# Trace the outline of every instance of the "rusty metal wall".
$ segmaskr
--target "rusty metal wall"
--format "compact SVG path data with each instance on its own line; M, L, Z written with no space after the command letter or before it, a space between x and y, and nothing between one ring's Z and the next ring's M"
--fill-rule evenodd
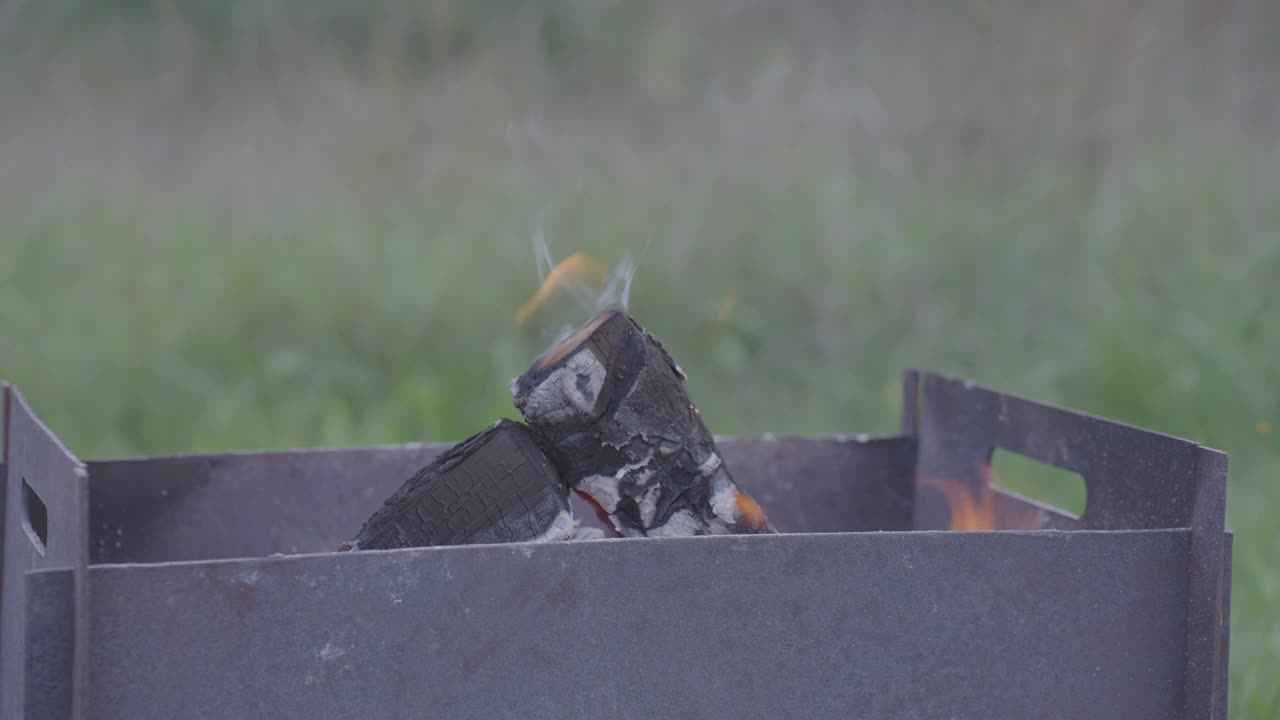
M25 573L33 569L66 568L72 570L76 592L71 615L62 621L75 631L40 639L54 644L69 641L74 637L87 638L86 626L88 615L85 571L88 561L88 478L84 467L37 417L17 390L7 385L1 391L5 396L5 519L3 583L0 614L0 718L22 718L26 683L27 609ZM81 692L55 701L79 711L87 678L87 647L41 648L40 657L65 657L70 665L64 671ZM43 506L45 538L41 538L33 520L35 506Z
M372 512L407 478L448 447L444 444L214 455L89 462L93 563L151 562L263 556L275 553L326 553L352 537ZM720 439L720 447L738 482L762 504L776 528L784 532L909 530L915 443L910 437L885 438L834 438ZM595 512L575 501L575 516L595 525Z
M553 717L601 714L694 717L1225 717L1231 538L1224 530L1226 456L1195 444L1032 402L951 378L907 372L903 435L887 438L728 439L720 446L743 486L765 505L783 535L741 538L652 539L331 554L396 486L444 447L432 445L90 461L87 471L14 393L7 393L3 599L0 718L416 716ZM1078 520L1000 492L1001 511L1058 531L975 533L903 532L944 523L922 478L933 475L980 490L993 446L1082 472L1090 496ZM21 500L24 479L44 497L49 513L49 547L33 554Z
M1000 493L1006 512L1004 527L1103 530L1169 528L1191 529L1188 563L1187 653L1184 718L1225 718L1229 605L1230 540L1225 528L1227 455L1187 440L1039 403L945 375L906 373L906 383L919 388L907 391L905 416L917 430L919 442L913 527L920 529L946 527L948 512L946 500L934 489L939 478L958 482L975 495L991 490L989 468L993 450L1001 448L1081 475L1086 485L1086 507L1078 520Z
M104 720L145 718L318 718L411 717L488 718L638 717L737 718L757 717L880 718L1179 717L1182 700L1188 530L1101 533L861 533L605 541L535 545L453 547L248 560L92 568L92 717Z

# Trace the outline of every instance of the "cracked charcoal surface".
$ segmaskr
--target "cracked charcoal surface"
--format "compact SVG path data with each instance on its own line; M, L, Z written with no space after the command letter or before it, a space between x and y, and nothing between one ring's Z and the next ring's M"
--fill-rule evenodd
M362 527L351 545L357 550L444 545L566 539L574 533L566 488L523 424L504 420L451 448L404 483Z
M605 510L616 530L623 535L703 534L772 532L768 525L742 516L735 501L739 492L721 458L711 434L684 389L684 374L656 340L625 314L614 311L592 322L597 326L579 347L543 367L542 359L512 384L515 403L566 482L575 489L589 495ZM565 388L566 372L577 373L571 380L572 396ZM713 487L721 492L713 499Z

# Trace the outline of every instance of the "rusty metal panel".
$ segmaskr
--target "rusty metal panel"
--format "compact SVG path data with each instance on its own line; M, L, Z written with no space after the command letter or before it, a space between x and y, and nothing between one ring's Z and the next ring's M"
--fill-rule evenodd
M5 533L7 500L7 465L0 461L0 482L4 482L4 487L0 488L0 542L4 541L7 537ZM2 608L4 593L3 557L5 550L0 546L0 613ZM4 637L2 616L0 617L0 654L2 651ZM0 683L0 707L3 702L2 697L4 693L2 680ZM0 394L5 394L4 389L0 387ZM0 427L0 435L4 432Z
M996 495L1005 514L996 527L1104 529L1189 528L1187 647L1183 717L1199 720L1225 717L1225 649L1229 607L1230 544L1225 531L1227 455L1191 441L1020 398L959 379L925 373L919 395L918 448L914 526L920 529L946 527L949 510L947 483L954 483L976 496L991 492L989 469L993 449L1002 448L1081 475L1086 485L1086 508L1079 519L1068 518L999 490ZM916 413L909 405L903 415Z
M88 617L86 570L88 559L88 481L85 467L36 416L16 389L6 386L5 446L6 450L6 483L3 598L0 602L0 637L4 637L0 656L0 719L21 718L23 710L27 607L24 574L31 569L71 568L77 590L71 621L76 637L83 637ZM82 644L74 647L74 661L81 670L72 676L80 683L87 679L87 649ZM77 685L67 702L74 708L74 717L82 717L83 685Z
M781 532L847 532L911 530L916 439L908 437L872 437L861 435L850 437L718 439L718 443L736 481L765 508L771 523Z
M26 650L24 683L23 716L26 720L62 719L73 717L72 699L74 695L75 670L76 624L72 619L76 611L75 572L68 570L29 573L26 577L28 590L25 617Z
M1223 567L1222 592L1221 606L1222 610L1222 625L1218 635L1219 649L1217 655L1218 660L1216 693L1213 718L1229 718L1228 691L1230 640L1230 620L1233 550L1233 533L1227 533L1225 537L1225 555Z
M449 446L445 443L385 447L244 453L89 462L93 563L154 562L327 552L352 537L369 515L407 478ZM915 446L914 438L728 438L718 440L726 462L742 487L762 503L778 530L811 532L909 529ZM589 523L596 523L596 513L575 499L575 516Z
M1230 593L1224 588L1230 576L1226 552L1230 546L1224 532L1226 491L1227 457L1223 452L1200 447L1196 471L1196 479L1191 517L1191 543L1188 567L1189 594L1187 615L1186 718L1193 720L1209 720L1225 717L1225 703L1220 703L1219 687L1226 685L1225 660L1218 655L1224 651Z
M434 445L231 454L91 462L86 472L13 392L6 427L4 530L2 717L83 717L89 698L95 717L381 716L536 717L587 715L949 717L953 716L1226 717L1231 539L1224 531L1226 456L1190 442L1024 400L954 379L907 371L902 437L719 440L726 460L783 531L839 534L498 546L264 558L273 553L327 552L346 539L394 488L446 446ZM1079 520L987 484L984 467L996 446L1082 473L1090 496ZM939 523L929 476L989 490L1001 515L1019 526L1093 531L1016 533L846 532L909 529L919 488L918 528ZM24 503L13 504L15 479L25 480L48 508L48 548L34 559ZM85 568L89 547L94 561L159 564ZM234 557L243 560L173 564L164 561Z
M998 392L963 380L925 373L921 396L915 527L925 529L946 527L946 504L927 484L928 477L959 481L976 494L985 490L992 451L997 447L1082 475L1087 491L1086 507L1079 524L1084 529L1137 529L1190 527L1200 479L1199 470L1204 448L1197 443Z
M93 562L152 562L262 556L278 553L328 552L355 535L364 521L408 478L449 446L442 444L412 444L371 448L297 450L147 458L89 462Z
M413 717L488 718L637 717L739 718L743 717L878 718L1178 717L1182 704L1189 534L1186 530L1097 533L872 533L629 540L436 548L231 561L92 568L92 703L94 718L315 718Z

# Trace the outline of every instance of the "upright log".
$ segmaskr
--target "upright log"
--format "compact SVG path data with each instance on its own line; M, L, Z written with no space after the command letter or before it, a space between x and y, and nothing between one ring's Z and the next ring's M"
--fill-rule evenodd
M607 310L538 359L526 373L511 383L515 403L566 482L595 508L623 536L670 536L773 532L757 503L737 487L706 425L685 391L683 372L650 334L623 312Z
M426 546L570 539L574 534L574 522L568 502L568 491L523 424L502 419L489 428L454 446L405 482L363 526L353 541L342 549L361 550Z

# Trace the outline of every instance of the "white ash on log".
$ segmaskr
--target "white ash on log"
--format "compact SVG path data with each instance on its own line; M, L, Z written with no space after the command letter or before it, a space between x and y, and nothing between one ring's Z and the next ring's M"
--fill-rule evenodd
M523 424L502 419L494 425L451 448L404 483L364 525L353 541L343 546L343 550L365 550L442 545L565 540L574 537L575 525L568 501L568 490Z
M649 333L622 311L606 311L543 355L526 373L511 382L515 403L565 481L623 536L675 536L774 532L757 503L737 487L704 421L684 390L685 374Z

